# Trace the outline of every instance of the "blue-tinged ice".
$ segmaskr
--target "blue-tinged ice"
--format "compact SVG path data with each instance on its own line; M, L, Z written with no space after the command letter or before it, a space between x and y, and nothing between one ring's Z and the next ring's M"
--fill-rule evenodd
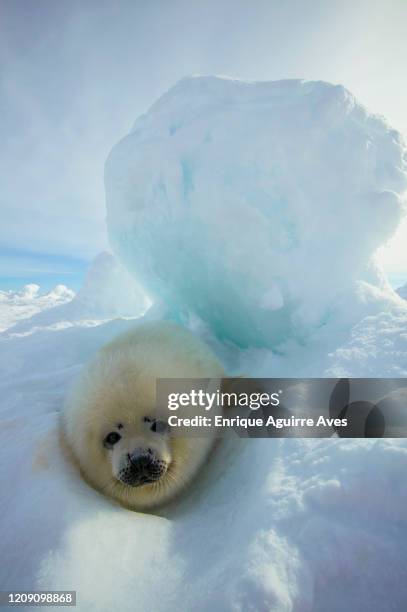
M184 78L138 119L131 133L113 148L106 165L107 221L112 248L154 299L163 300L174 314L193 313L206 322L220 339L232 341L240 346L278 347L290 337L302 341L334 315L338 300L351 300L359 280L381 288L386 282L371 264L375 251L394 233L402 214L402 197L407 185L407 153L401 137L380 117L368 113L345 88L322 82L291 80L271 82L247 82L215 77Z

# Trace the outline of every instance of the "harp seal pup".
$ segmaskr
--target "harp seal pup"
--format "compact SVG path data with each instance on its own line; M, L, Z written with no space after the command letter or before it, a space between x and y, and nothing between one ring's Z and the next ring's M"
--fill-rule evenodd
M191 332L172 322L146 322L123 334L102 348L82 372L64 407L61 422L62 439L85 480L96 489L130 509L147 510L168 502L190 484L212 452L215 439L214 430L205 430L205 437L174 435L168 427L168 407L156 407L156 378L209 378L218 388L225 374L221 364L209 348ZM191 406L180 407L175 414L180 417L191 417ZM197 409L202 415L202 407Z

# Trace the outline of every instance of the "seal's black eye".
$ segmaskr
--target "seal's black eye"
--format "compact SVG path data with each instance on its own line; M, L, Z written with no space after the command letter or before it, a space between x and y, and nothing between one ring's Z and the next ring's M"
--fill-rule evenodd
M103 444L106 448L110 449L121 439L121 435L116 432L110 432L105 438L103 442Z
M145 416L144 419L143 419L145 423L151 423L150 428L150 430L156 433L162 434L166 433L170 431L170 427L167 422L159 420L157 420L153 418Z
M154 420L150 428L152 432L163 434L169 431L169 426L166 422L158 420Z

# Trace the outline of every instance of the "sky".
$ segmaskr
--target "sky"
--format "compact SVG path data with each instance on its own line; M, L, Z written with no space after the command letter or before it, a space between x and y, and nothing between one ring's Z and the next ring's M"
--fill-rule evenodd
M122 0L0 0L0 113L2 123L0 149L0 210L0 288L18 287L27 282L37 282L47 289L57 280L77 289L87 264L97 253L108 248L105 224L103 166L111 147L130 130L136 118L179 79L188 74L219 74L250 80L274 80L286 78L319 79L344 84L370 111L384 115L407 139L407 81L405 64L407 56L407 0L201 0ZM391 243L379 254L389 278L395 286L407 282L407 224L405 220Z

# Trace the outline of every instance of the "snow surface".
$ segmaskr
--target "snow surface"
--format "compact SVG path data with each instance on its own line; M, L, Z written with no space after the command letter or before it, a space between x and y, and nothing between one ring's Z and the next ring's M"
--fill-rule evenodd
M142 315L151 304L150 300L129 274L112 254L105 252L98 255L94 260L86 276L83 286L75 296L73 292L67 293L67 298L62 301L59 306L50 312L38 307L39 312L28 319L21 320L8 331L12 334L21 334L34 328L68 327L75 323L85 325L96 325L116 317L127 317L132 318ZM45 297L50 299L55 293L58 287Z
M0 331L3 331L21 319L25 319L41 311L55 306L60 305L72 300L74 292L63 285L58 285L51 291L41 295L39 285L35 284L29 284L19 291L0 291Z
M354 291L355 282L365 281L384 289L387 285L371 264L375 250L393 235L403 213L402 197L407 185L407 152L401 136L381 117L369 114L343 86L320 82L289 80L270 82L246 82L216 77L194 77L181 80L137 120L131 133L114 147L106 163L107 222L112 247L136 278L157 298L163 299L174 311L190 310L206 322L220 339L231 341L243 347L278 347L288 339L306 340L310 334L335 316L336 302Z
M2 564L0 570L0 584L6 589L76 589L79 611L207 611L294 611L403 610L407 596L407 530L405 477L407 466L407 444L405 440L229 440L188 494L165 510L151 515L131 512L115 505L87 486L65 459L58 445L58 414L68 387L83 365L101 345L136 323L132 320L119 319L86 328L78 323L66 328L34 328L23 335L0 335L0 390L2 398L0 439L1 489L7 492L0 498Z
M389 236L399 216L398 194L403 182L399 137L380 119L367 115L346 90L321 83L290 82L250 85L217 79L183 81L137 122L134 132L113 152L107 169L109 225L113 243L130 270L158 301L145 315L146 298L124 273L115 284L117 263L102 255L76 298L19 322L0 335L0 536L0 584L2 589L76 589L80 612L193 612L284 612L405 611L407 598L407 440L320 440L227 440L190 491L171 506L153 514L134 513L115 505L86 485L66 460L57 442L58 415L68 389L85 362L107 341L145 319L171 317L181 320L212 345L229 371L254 376L405 376L407 371L407 304L389 286L370 260L373 250ZM274 351L278 321L287 323ZM318 241L316 250L308 253L305 244L312 236ZM4 329L18 315L2 312ZM296 247L289 220L300 230ZM272 331L265 342L258 341L268 324ZM176 264L186 277L176 277ZM221 294L213 309L207 305ZM229 149L224 135L232 134Z

